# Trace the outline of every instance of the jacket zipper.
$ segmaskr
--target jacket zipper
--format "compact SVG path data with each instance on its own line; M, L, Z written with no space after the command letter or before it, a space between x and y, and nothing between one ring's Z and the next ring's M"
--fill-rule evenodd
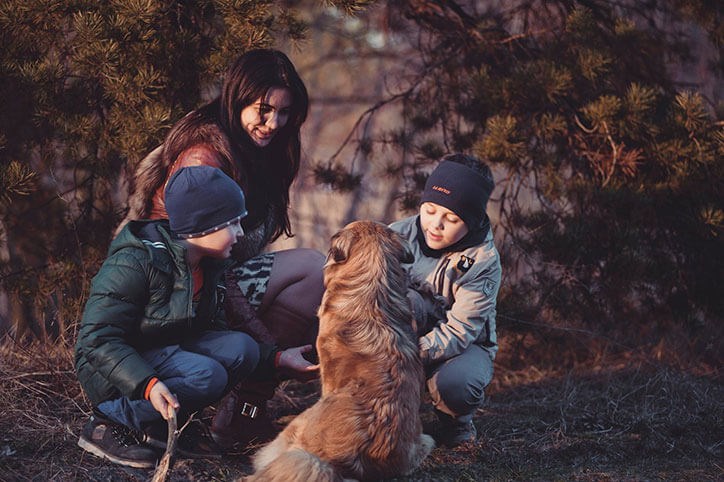
M433 279L434 279L434 284L438 295L442 295L444 286L444 274L449 264L450 259L450 255L446 255L446 257L439 263Z
M188 294L189 292L188 301L188 311L187 320L188 328L191 329L193 324L194 311L193 308L194 288L193 275L190 269L188 269Z

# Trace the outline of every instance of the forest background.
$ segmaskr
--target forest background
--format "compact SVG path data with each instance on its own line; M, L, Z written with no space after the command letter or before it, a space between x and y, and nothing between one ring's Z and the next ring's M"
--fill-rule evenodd
M476 419L482 441L469 453L435 454L420 479L719 479L724 431L721 382L724 189L723 8L718 1L567 1L559 0L473 1L163 1L5 0L0 3L0 271L1 394L0 479L33 479L114 477L90 460L68 465L79 449L72 447L88 407L72 373L72 345L90 280L102 261L115 226L124 213L129 175L142 157L161 142L173 122L214 95L229 61L249 48L273 46L289 53L311 92L311 112L303 131L303 166L292 196L293 238L279 240L273 248L304 246L326 251L329 237L348 221L365 218L389 222L413 211L428 172L443 153L460 150L478 155L493 167L497 184L489 210L505 271L497 315L501 348L487 405ZM310 397L303 387L287 386L279 404L279 417L298 411ZM210 478L231 479L246 470L241 462Z

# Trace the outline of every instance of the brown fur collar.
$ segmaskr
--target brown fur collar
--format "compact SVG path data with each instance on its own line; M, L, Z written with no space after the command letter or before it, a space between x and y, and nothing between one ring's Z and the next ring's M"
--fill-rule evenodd
M182 152L190 147L200 144L208 145L217 152L225 165L223 169L241 184L240 176L237 169L233 169L231 145L226 135L216 121L204 112L204 108L187 114L171 131L162 145L156 148L140 161L133 176L128 201L128 211L125 217L116 230L116 235L129 220L149 218L153 196L158 188L166 179L169 168Z

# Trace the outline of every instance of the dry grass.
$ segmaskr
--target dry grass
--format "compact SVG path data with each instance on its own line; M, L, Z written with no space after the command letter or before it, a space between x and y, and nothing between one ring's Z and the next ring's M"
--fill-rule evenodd
M561 357L539 358L528 357L529 365L524 366L525 357L511 357L513 335L502 337L509 354L498 360L495 382L488 390L488 401L475 418L480 438L476 444L451 450L437 449L418 472L406 480L475 481L484 480L582 480L586 481L723 480L722 447L724 440L724 386L717 366L656 360L655 352L606 354L558 367L552 361ZM18 347L7 343L0 348L0 481L88 481L146 481L152 476L152 471L129 469L110 464L84 453L75 443L88 415L88 404L80 390L72 369L72 350L66 345ZM221 461L178 461L170 480L232 481L249 472L248 457L248 453L236 454ZM317 383L284 382L270 408L281 425L317 399ZM422 415L429 429L436 423L428 405Z

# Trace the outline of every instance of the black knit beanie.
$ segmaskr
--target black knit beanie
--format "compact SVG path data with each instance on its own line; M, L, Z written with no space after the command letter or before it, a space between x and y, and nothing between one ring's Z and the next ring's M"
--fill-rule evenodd
M165 188L165 205L172 233L177 237L186 239L204 236L227 227L247 214L244 195L238 184L219 169L202 165L182 168L172 175Z
M494 182L467 166L453 161L441 161L428 178L421 199L421 203L430 202L440 205L452 211L461 218L469 230L478 230L486 219L486 206L494 187Z

